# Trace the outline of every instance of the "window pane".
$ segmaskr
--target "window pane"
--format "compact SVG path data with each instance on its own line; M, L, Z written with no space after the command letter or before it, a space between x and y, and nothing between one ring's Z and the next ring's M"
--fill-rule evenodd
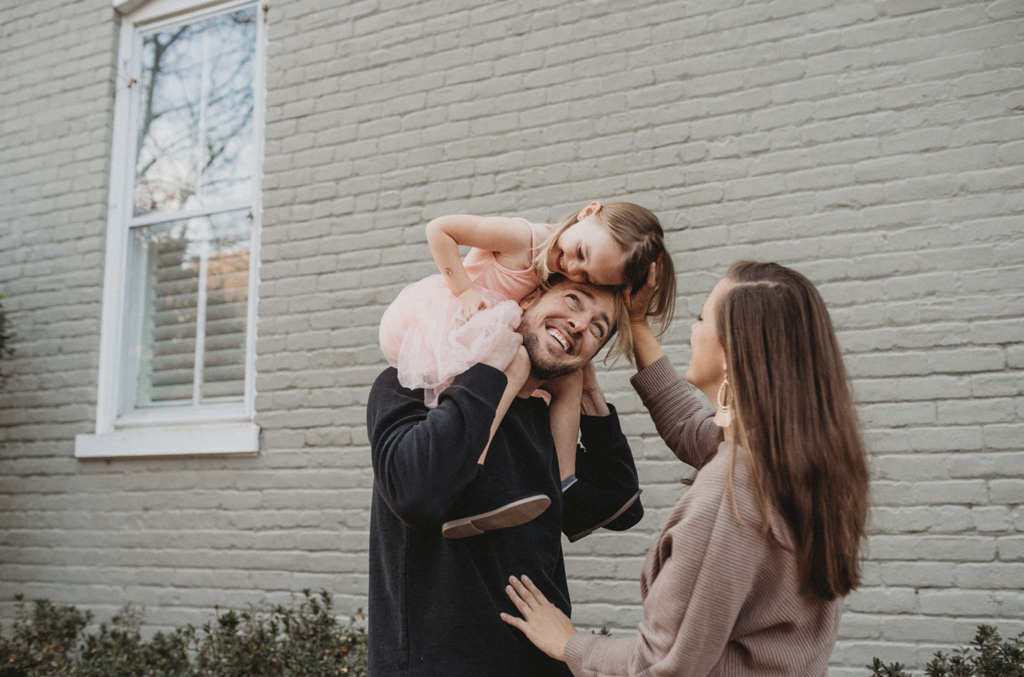
M128 333L138 339L127 343L126 361L137 376L133 389L127 392L135 408L169 405L190 405L210 401L240 401L244 393L248 298L250 219L244 210L132 229L132 279L129 288L134 295L133 305L138 309L128 316L137 318Z
M214 215L210 220L211 235L207 268L204 358L202 397L204 401L220 398L241 398L244 393L245 361L249 279L249 220L244 213Z
M252 125L256 13L253 7L191 24L164 29L144 36L141 58L138 145L134 199L134 215L207 206L221 200L249 198L253 162Z
M143 294L139 343L136 351L139 361L135 406L140 408L163 403L191 404L193 397L194 364L195 360L199 279L201 262L191 241L187 221L133 230L133 261L140 263L132 269L145 277L131 280L130 290Z
M244 200L250 198L250 183L254 163L252 138L253 130L253 92L256 18L255 7L214 18L206 22L210 47L210 85L206 118L207 133L205 166L202 175L202 192L205 200Z

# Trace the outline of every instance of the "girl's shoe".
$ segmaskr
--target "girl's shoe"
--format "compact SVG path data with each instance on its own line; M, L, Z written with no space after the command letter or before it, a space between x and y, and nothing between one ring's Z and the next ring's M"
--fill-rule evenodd
M551 502L550 498L543 494L534 494L508 503L489 511L445 522L442 526L442 535L447 538L456 539L479 535L487 531L516 526L531 521L545 511Z
M551 500L547 495L539 493L512 495L500 484L492 480L481 465L475 478L463 491L447 515L455 518L442 523L442 535L447 538L454 539L480 535L487 531L517 526L532 520L541 514L549 507Z
M611 523L636 504L639 516L630 523L634 525L642 514L642 507L636 503L642 489L633 490L619 489L609 490L593 487L581 481L577 481L567 488L563 494L563 532L570 542L574 542Z

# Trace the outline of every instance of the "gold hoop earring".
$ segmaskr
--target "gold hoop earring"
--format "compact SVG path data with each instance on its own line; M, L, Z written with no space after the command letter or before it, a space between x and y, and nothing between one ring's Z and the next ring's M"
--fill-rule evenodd
M724 395L727 391L729 384L726 378L721 385L717 393L716 402L717 407L713 422L721 428L727 428L731 425L732 413Z

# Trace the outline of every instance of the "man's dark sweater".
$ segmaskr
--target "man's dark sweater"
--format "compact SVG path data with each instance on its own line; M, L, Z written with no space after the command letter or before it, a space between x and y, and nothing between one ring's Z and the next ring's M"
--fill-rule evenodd
M368 614L370 677L538 677L570 675L564 663L550 659L499 617L499 612L518 613L503 591L510 575L528 575L553 604L569 614L570 605L561 546L563 499L547 408L540 398L515 399L487 454L486 471L513 495L545 493L552 504L540 517L522 525L455 541L441 536L442 519L462 490L474 479L495 411L507 382L504 373L480 363L455 379L433 411L424 407L422 392L401 388L394 368L381 373L371 391L367 413L375 479L372 499ZM605 417L582 417L581 428L586 453L581 452L576 475L582 483L590 472L606 486L609 482L637 488L636 471L615 413ZM638 501L608 528L625 529L635 524L644 514ZM571 490L565 493L565 510L579 510Z

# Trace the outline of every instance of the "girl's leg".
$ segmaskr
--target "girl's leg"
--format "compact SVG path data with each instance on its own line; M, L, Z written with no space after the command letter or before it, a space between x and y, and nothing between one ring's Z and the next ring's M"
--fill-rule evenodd
M563 480L575 474L577 444L579 437L583 376L582 372L577 371L546 383L544 387L553 396L549 411L551 430L558 458L561 479Z
M479 535L487 531L520 525L533 519L549 507L551 499L543 493L520 495L510 494L504 486L490 477L485 469L484 463L489 447L499 425L528 378L531 366L524 347L520 347L518 356L505 371L508 383L495 414L487 444L478 461L480 465L477 476L461 494L447 516L451 518L442 524L442 536L453 539Z
M500 424L515 398L519 393L529 376L531 366L528 356L524 359L515 359L504 372L508 379L508 383L496 410L494 419L490 428L488 442L478 460L478 464L483 464L492 441ZM526 355L526 349L520 346L521 353L520 358Z

